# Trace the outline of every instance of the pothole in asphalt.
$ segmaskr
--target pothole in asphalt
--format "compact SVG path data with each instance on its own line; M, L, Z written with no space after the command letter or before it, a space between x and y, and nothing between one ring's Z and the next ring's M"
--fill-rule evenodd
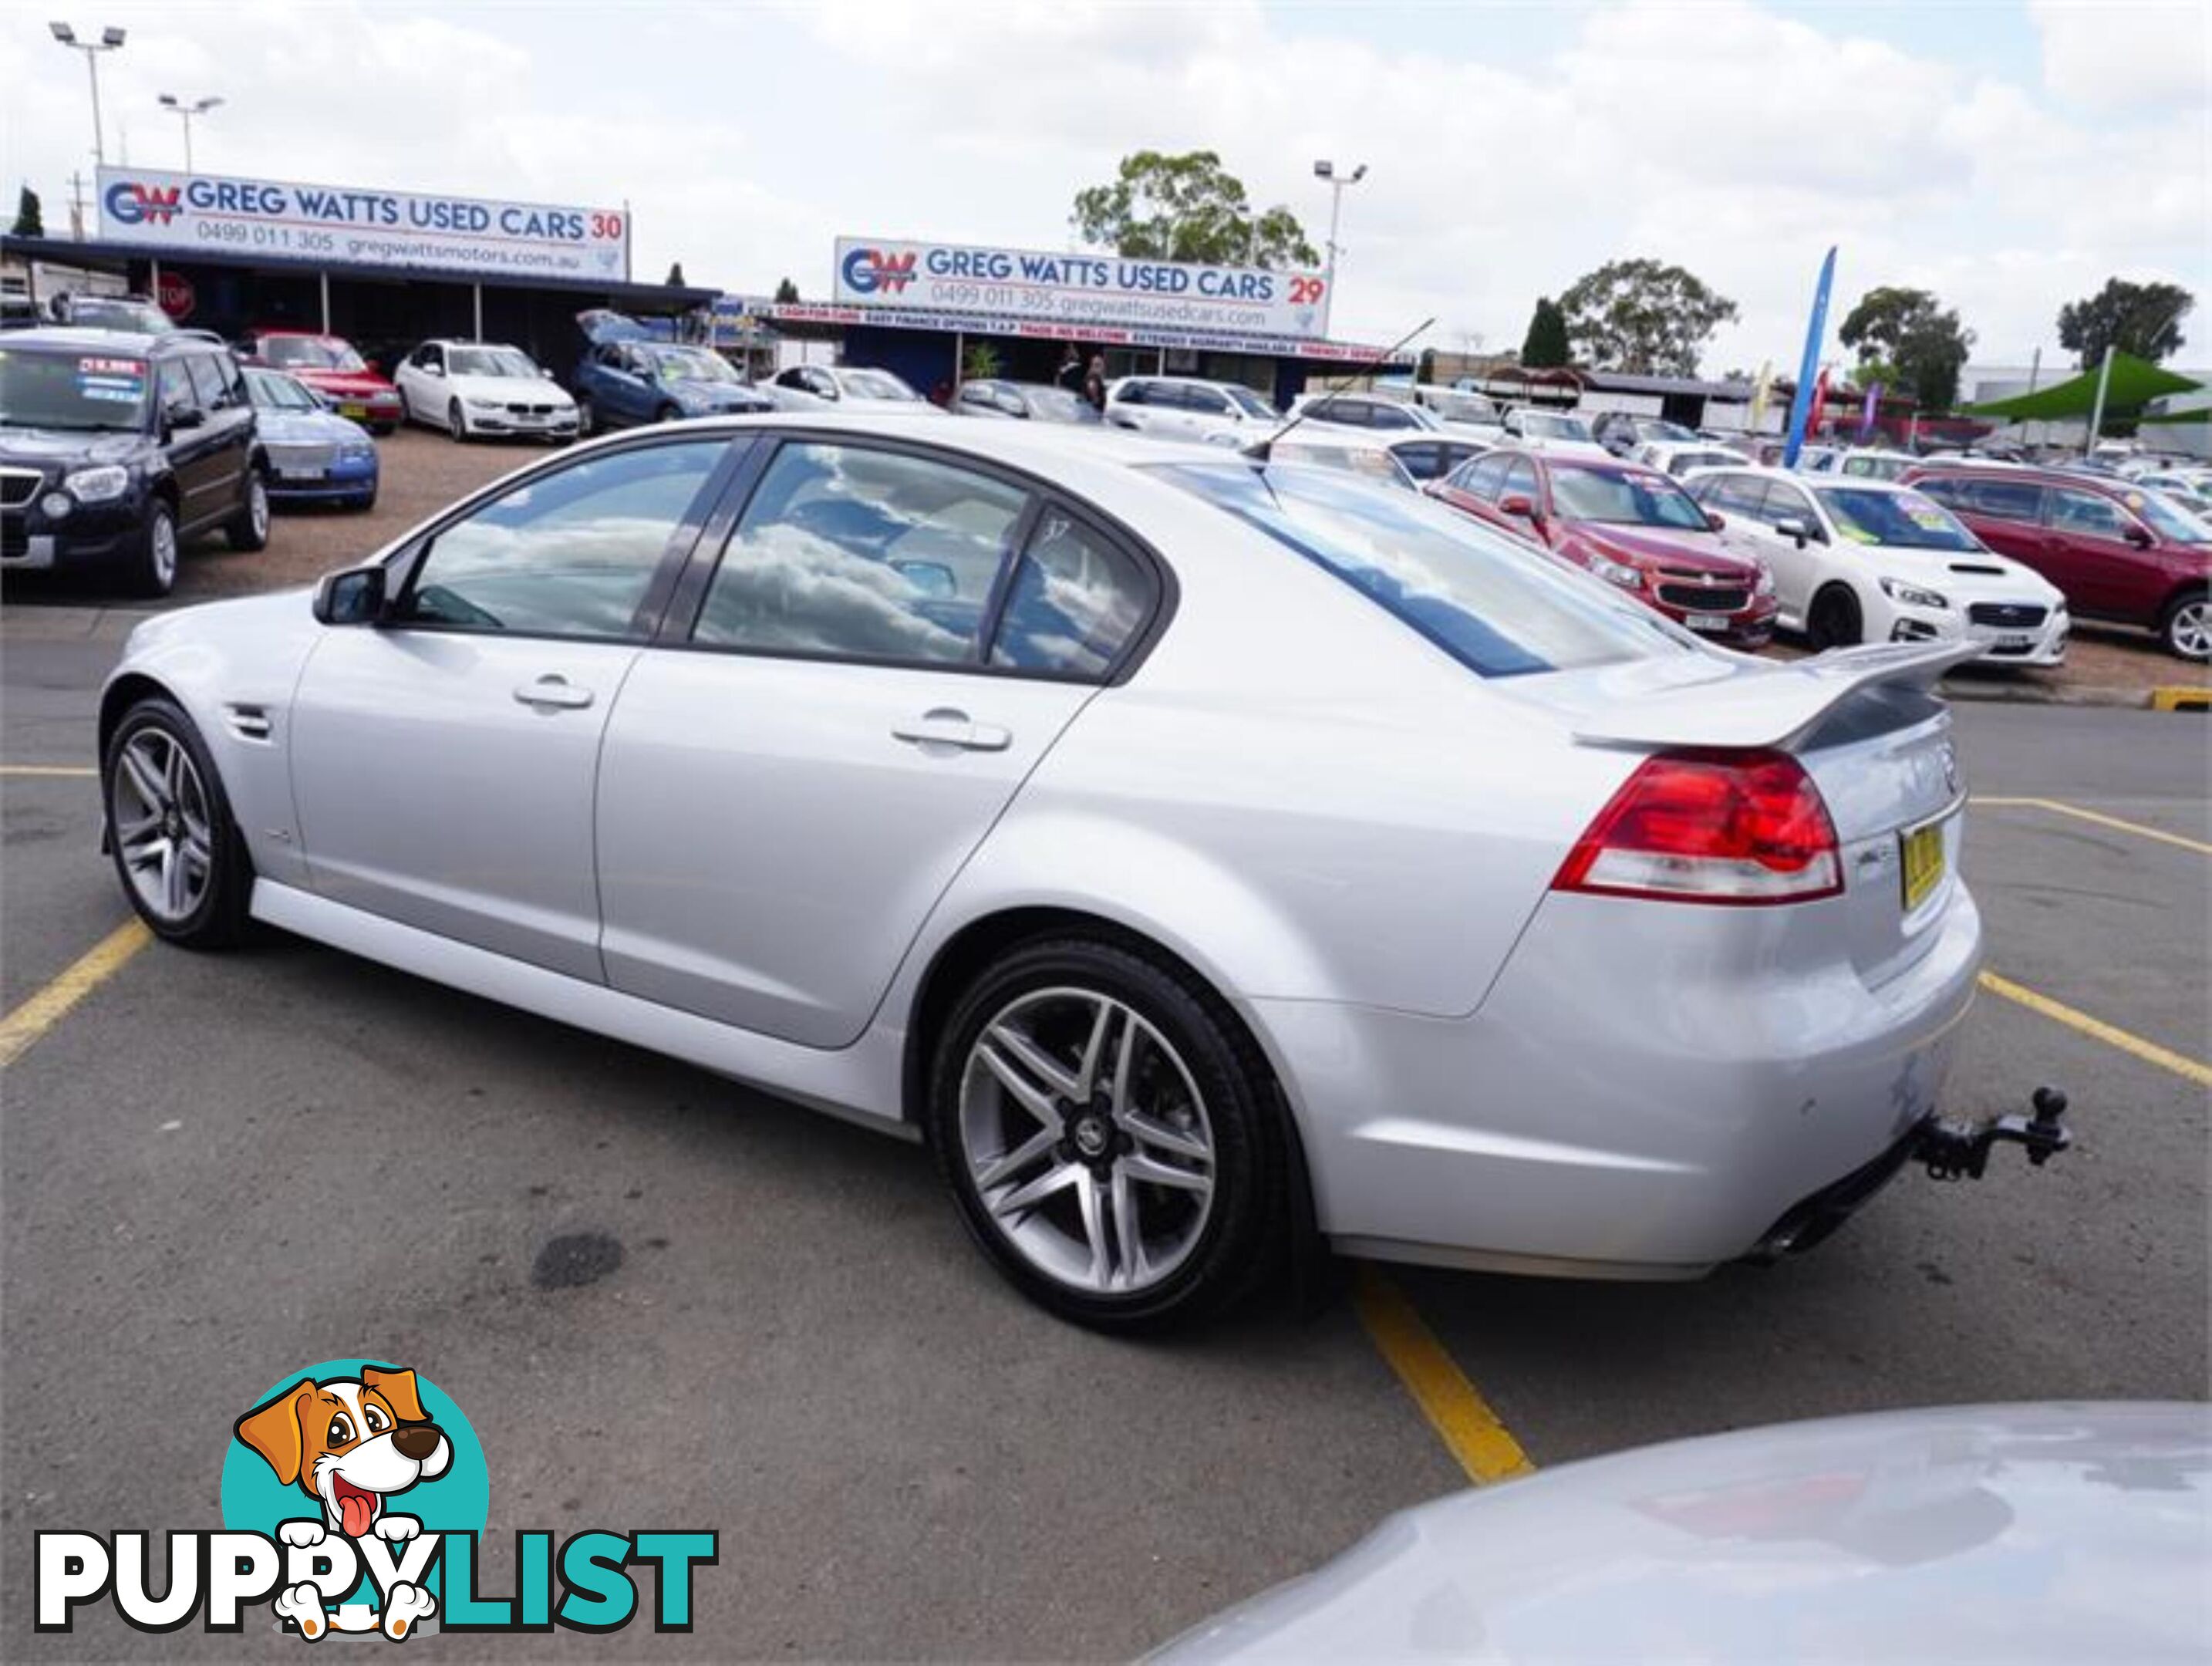
M573 1288L595 1282L620 1268L624 1254L620 1241L603 1233L574 1233L556 1237L544 1243L534 1261L530 1276L532 1286L543 1290Z

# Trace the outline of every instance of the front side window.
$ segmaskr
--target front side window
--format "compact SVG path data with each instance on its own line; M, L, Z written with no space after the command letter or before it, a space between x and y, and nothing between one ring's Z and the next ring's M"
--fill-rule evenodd
M1528 674L1699 651L1694 640L1642 605L1620 599L1541 552L1410 494L1389 491L1331 471L1208 463L1157 466L1158 474L1329 571L1480 676Z
M1808 532L1818 536L1820 525L1810 502L1800 489L1779 482L1769 482L1759 515L1768 525L1778 526L1784 520L1794 520Z
M230 404L229 387L212 355L194 354L187 356L185 362L198 399L202 408L211 412L226 408Z
M1371 425L1379 429L1395 430L1419 429L1424 425L1407 409L1393 405L1383 404L1370 407L1369 420Z
M1142 405L1151 402L1150 385L1141 380L1132 380L1121 386L1113 395L1114 401L1118 404Z
M197 396L189 373L181 360L171 358L161 362L158 366L156 386L161 408L165 416L175 415L195 408Z
M1109 669L1150 617L1155 592L1150 573L1131 555L1055 507L1046 509L1015 570L990 656L994 666L1027 671L1091 677L1102 676Z
M1539 487L1534 465L1526 457L1513 458L1502 482L1499 501L1516 496L1527 498L1533 506L1539 502Z
M1758 477L1736 472L1707 477L1693 483L1690 489L1694 499L1719 511L1753 519L1761 519L1767 483Z
M489 632L622 640L640 635L637 616L674 533L682 526L726 450L720 440L702 440L602 453L520 485L435 533L396 613L402 622Z
M1186 408L1209 415L1226 415L1231 412L1231 405L1227 398L1218 390L1195 386L1187 386L1179 390L1181 401Z
M2069 533L2112 539L2122 538L2130 523L2128 519L2114 502L2097 493L2075 489L2053 487L2046 499L2050 522L2054 529Z
M1027 498L1025 492L992 477L925 458L860 447L808 442L783 445L763 476L717 567L693 635L698 644L768 652L935 664L975 663L989 598Z
M1492 452L1464 466L1454 478L1453 483L1456 488L1489 502L1496 502L1507 471L1516 459L1508 452Z
M1279 420L1279 414L1272 404L1248 389L1239 386L1232 386L1228 391L1231 398L1243 415L1262 421Z

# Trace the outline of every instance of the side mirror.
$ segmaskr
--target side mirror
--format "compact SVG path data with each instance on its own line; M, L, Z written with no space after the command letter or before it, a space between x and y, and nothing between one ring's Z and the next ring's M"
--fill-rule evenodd
M2148 530L2138 523L2130 523L2122 535L2127 543L2138 549L2147 549L2152 546L2154 540Z
M1727 523L1723 516L1716 511L1707 510L1705 514L1705 520L1708 529L1717 532L1725 530Z
M1524 493L1506 494L1498 500L1498 508L1500 513L1505 515L1533 521L1538 519L1534 501Z
M319 623L332 626L374 623L382 617L386 601L386 569L380 564L372 564L326 575L318 582L311 611Z
M441 379L447 374L442 363L428 362L421 367L427 374Z
M550 368L541 367L538 373L539 376L543 379L551 380L555 379L553 374Z
M194 429L204 425L205 419L204 413L196 406L183 406L164 410L163 422L165 429L171 433Z
M1804 548L1812 538L1811 529L1802 518L1785 515L1773 523L1773 529L1778 534L1792 538L1799 549Z

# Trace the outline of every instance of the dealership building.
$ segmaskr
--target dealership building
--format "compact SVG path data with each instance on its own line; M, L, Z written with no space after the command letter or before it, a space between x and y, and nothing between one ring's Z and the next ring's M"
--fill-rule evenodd
M0 254L51 284L56 273L94 273L158 301L176 322L234 337L258 327L294 328L342 335L382 365L427 337L449 337L511 342L564 374L581 347L574 317L592 307L672 319L712 307L714 289L634 283L629 277L631 227L625 211L106 167L97 176L98 235L91 240L0 237Z

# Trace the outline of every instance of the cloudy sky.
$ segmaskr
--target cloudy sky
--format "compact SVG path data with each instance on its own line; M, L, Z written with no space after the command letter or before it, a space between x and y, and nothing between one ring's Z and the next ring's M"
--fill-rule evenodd
M2212 364L2212 6L2201 0L2005 4L1637 0L1618 4L1263 4L1255 0L803 4L302 3L0 0L0 181L40 189L51 227L66 224L67 175L89 161L91 127L82 61L47 38L46 17L129 27L129 45L102 62L111 160L179 167L179 125L155 95L222 94L229 102L195 128L200 170L634 209L641 277L680 258L692 282L760 292L787 273L811 299L827 289L832 238L850 232L1065 248L1070 198L1132 149L1216 149L1262 202L1287 202L1322 242L1328 209L1314 158L1370 166L1346 201L1337 333L1386 341L1433 313L1438 346L1518 346L1534 301L1612 256L1649 255L1686 264L1742 307L1705 355L1709 372L1793 359L1821 252L1838 244L1838 308L1877 283L1931 287L1976 331L1981 363L2057 358L2056 309L2114 274L2180 282L2202 297L2181 361Z

